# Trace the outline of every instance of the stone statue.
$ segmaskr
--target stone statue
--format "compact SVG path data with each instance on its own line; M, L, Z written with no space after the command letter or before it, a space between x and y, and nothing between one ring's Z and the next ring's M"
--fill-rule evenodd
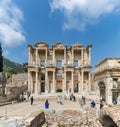
M117 104L120 104L120 92L117 98Z

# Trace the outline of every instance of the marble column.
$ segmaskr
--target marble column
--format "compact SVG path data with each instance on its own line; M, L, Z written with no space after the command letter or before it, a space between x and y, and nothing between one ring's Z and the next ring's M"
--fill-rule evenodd
M80 79L80 72L78 72L78 90L79 94L81 91L81 87L80 82L81 84Z
M89 77L88 81L89 79L88 83L89 87L89 91L91 91L91 73L89 71L88 74L89 72L88 77Z
M91 64L91 48L89 48L89 59L88 57L89 60L89 64Z
M33 74L31 71L30 76L31 77L30 80L31 90L31 94L32 93L36 92L34 91L34 87L33 84L34 86Z
M35 90L35 94L38 94L38 72L36 70L36 79Z
M73 85L74 87L74 77L73 73L74 75L73 71L71 71L71 75L72 79L71 77L72 84L71 82L71 89L73 93L73 87L74 89Z
M53 84L52 89L52 93L55 93L56 84L55 75L55 71L53 71L53 82L52 86Z
M53 63L56 67L55 55L55 49L53 49Z
M29 70L28 72L28 89L30 92L31 94L31 75Z
M47 47L46 50L46 59L47 61L48 52Z
M72 65L74 65L74 49L72 47Z
M66 63L66 49L64 49L64 66Z
M46 69L45 76L45 93L48 93L48 89L49 87L47 86L49 86L48 82L49 84L48 80L49 82L48 75L48 71Z
M81 62L82 66L84 64L83 60L84 62L83 53L83 47L81 50Z
M38 62L38 49L36 49L36 65L40 64Z
M29 46L28 50L29 48L28 53L28 64L32 65L31 64L31 50Z
M38 77L39 77L38 86L38 92L40 95L41 91L41 74L39 72Z
M83 70L81 70L81 92L83 92L83 86L84 74Z
M66 82L66 71L64 71L64 78L63 89L64 93L68 92L65 90L67 89L66 86L67 85Z
M112 85L111 78L107 78L106 81L106 90L105 88L106 92L106 100L107 104L112 104L112 94L111 87Z

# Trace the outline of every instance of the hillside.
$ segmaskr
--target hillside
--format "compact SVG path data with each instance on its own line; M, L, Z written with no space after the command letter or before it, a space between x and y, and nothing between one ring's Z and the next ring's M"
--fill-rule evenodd
M13 62L6 58L3 58L3 71L6 72L12 70L14 70L18 73L23 73L24 72L22 68L22 65L18 63Z

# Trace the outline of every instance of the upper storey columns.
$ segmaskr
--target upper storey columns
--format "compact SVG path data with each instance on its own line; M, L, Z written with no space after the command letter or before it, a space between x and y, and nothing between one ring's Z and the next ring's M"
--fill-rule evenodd
M31 64L32 62L32 55L31 54L32 48L29 44L28 49L28 64Z
M48 49L46 47L46 61L47 59L48 53Z
M55 66L55 49L53 49L53 62Z
M84 60L83 56L84 54L84 49L82 47L81 52L81 61L82 65L85 63L83 62Z
M91 64L91 51L92 45L88 45L86 50L88 51L88 63Z
M74 62L74 49L72 47L72 56L71 54L72 58L72 65Z
M38 49L36 49L36 65L39 65L38 56Z
M66 54L66 47L64 50L64 64L66 64L66 57L67 59Z
M91 54L90 56L91 52L91 48L89 48L89 64L91 64Z
M74 66L74 60L78 60L79 61L80 60L82 62L78 65L83 65L84 63L84 48L82 47L76 48L78 47L72 47L71 50L71 59ZM82 59L78 59L79 58L75 59L75 54L76 56L75 51L77 51L82 52L76 55L80 55L78 56Z

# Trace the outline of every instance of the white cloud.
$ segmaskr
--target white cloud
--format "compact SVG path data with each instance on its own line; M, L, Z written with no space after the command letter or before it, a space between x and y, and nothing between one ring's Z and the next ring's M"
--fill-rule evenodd
M1 41L4 45L11 46L17 46L26 41L24 34L24 32L22 28L21 23L23 20L23 14L21 10L17 7L13 1L14 0L0 0L0 43Z
M87 24L93 24L97 22L100 18L100 17L106 15L104 14L109 14L113 12L118 12L116 11L120 9L120 0L52 0L50 4L51 10L51 12L54 12L55 10L59 10L63 13L65 18L65 22L63 26L64 29L71 29L84 30Z

